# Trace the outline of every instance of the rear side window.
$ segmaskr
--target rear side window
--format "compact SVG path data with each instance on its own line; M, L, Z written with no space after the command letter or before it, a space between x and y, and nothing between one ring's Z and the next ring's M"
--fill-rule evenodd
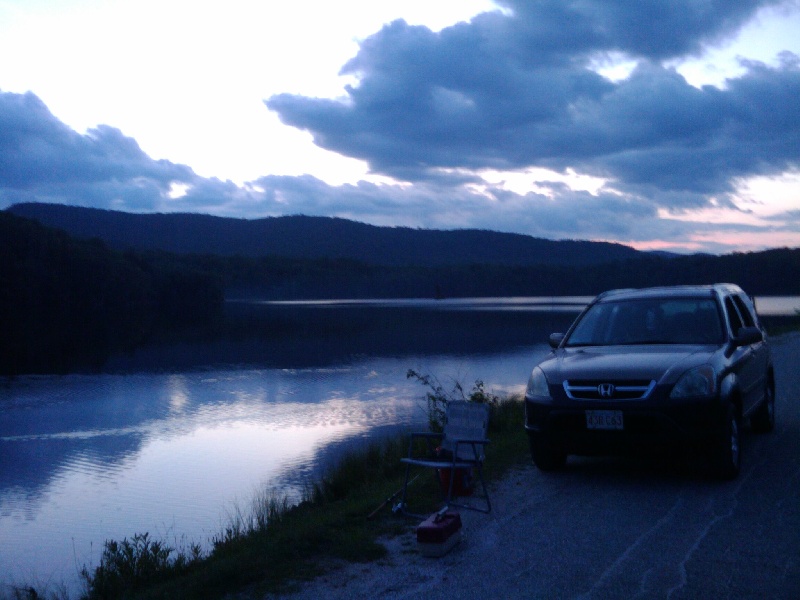
M741 297L737 295L733 297L734 303L738 309L743 322L745 327L751 327L755 326L755 322L752 314L750 310L745 303Z
M731 332L735 335L737 335L739 331L744 325L742 318L731 297L725 297L725 303L726 311Z

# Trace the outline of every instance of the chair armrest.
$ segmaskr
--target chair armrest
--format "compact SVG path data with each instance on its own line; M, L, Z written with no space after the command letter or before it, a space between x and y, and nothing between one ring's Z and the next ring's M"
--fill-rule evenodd
M491 442L489 439L454 439L455 445L462 444L480 444L485 445Z
M440 439L444 437L444 433L426 432L411 432L411 438L440 438Z

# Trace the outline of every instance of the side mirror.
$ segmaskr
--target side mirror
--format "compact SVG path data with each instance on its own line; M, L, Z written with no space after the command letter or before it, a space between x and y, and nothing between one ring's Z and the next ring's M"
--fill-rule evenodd
M755 344L763 341L763 335L761 331L758 327L742 327L732 340L732 345L735 347L740 347Z
M549 344L553 349L558 348L565 337L565 333L554 333L549 336Z

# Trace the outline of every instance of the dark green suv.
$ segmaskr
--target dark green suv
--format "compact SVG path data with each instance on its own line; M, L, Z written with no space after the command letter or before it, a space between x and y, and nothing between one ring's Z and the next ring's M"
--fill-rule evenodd
M774 428L775 402L773 367L766 334L759 322L753 302L739 287L727 283L705 286L684 286L609 291L598 296L588 305L565 334L550 335L551 353L531 371L525 397L525 423L534 463L543 470L562 468L569 454L609 454L654 448L671 450L678 445L707 453L718 477L734 479L740 471L740 435L742 420L748 417L754 430L767 432Z

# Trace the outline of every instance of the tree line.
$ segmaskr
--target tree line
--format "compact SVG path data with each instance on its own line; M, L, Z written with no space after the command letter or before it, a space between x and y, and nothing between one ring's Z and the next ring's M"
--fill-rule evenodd
M98 240L77 240L60 231L43 227L36 222L0 211L0 375L36 372L63 372L78 368L99 368L112 352L128 349L164 333L213 322L221 318L223 309L223 287L213 275L182 264L151 260L139 254L112 251Z
M678 256L644 255L640 258L579 267L548 264L529 266L474 264L432 267L372 265L349 259L290 259L278 257L251 258L186 255L172 256L185 267L207 272L223 282L228 297L281 300L292 299L363 298L435 298L458 297L591 295L613 288L700 284L723 282L736 283L752 295L800 295L800 249L785 248L752 253L739 253L721 256L702 255Z

